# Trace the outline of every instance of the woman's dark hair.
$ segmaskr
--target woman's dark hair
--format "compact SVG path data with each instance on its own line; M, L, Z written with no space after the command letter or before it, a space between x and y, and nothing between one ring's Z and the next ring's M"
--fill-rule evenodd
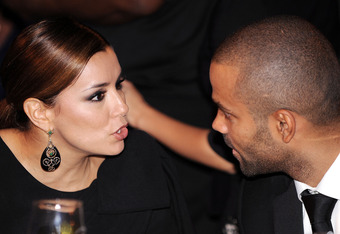
M48 106L53 106L55 98L59 93L75 81L79 76L89 60L94 54L100 51L104 51L109 44L103 37L93 30L86 26L68 18L53 19L45 20L29 26L22 31L15 40L5 56L1 69L2 84L5 90L6 96L4 100L0 101L0 129L9 128L16 128L22 130L26 130L29 126L28 118L24 112L23 107L24 101L28 98L36 98L42 101Z

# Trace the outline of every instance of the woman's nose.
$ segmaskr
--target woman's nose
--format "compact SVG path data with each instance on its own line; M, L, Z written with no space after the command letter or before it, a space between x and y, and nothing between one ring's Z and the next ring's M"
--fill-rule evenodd
M122 92L120 93L116 93L114 96L115 101L113 102L115 103L112 109L113 116L125 116L127 113L129 109L125 101L125 98L123 93Z

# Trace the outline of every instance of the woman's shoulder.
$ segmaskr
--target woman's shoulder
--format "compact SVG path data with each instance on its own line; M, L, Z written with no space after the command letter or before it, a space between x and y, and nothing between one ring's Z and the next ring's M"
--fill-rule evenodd
M108 200L102 203L106 205L99 208L106 212L114 212L118 213L135 210L133 211L148 209L155 209L169 206L169 200L170 196L168 191L167 182L167 177L163 167L162 158L158 156L162 153L154 149L158 148L157 142L147 134L138 130L131 130L128 137L124 151L120 155L107 158L101 166L99 171L97 180L102 199ZM125 198L133 196L133 200L127 203ZM115 201L114 203L107 201Z
M132 169L135 167L141 168L142 167L150 167L151 165L156 166L161 166L162 162L162 158L167 155L163 148L156 140L149 135L143 131L138 130L134 129L129 129L129 134L125 141L125 147L123 151L119 155L115 156L111 156L105 160L104 166L113 167L119 167L123 165L125 169L129 168Z
M145 132L140 130L134 129L129 129L129 134L125 142L125 148L123 152L120 154L125 155L129 155L133 157L133 156L137 154L139 155L143 155L143 157L153 158L156 157L165 156L166 154L163 147L161 145L158 141L151 136Z
M4 178L13 178L13 174L15 174L20 170L21 166L19 162L16 158L12 152L11 148L10 150L10 146L16 139L10 134L8 134L8 131L0 130L0 179L2 182Z
M10 153L10 150L7 142L10 142L15 141L14 137L13 132L11 129L0 129L0 154L2 155L6 153ZM6 157L0 157L3 159Z
M16 158L16 153L20 152L23 147L22 147L21 143L23 140L23 133L20 131L16 129L1 129L0 132L0 153L2 156L5 155L10 155ZM24 149L27 150L27 148ZM3 159L5 158L4 156Z
M126 137L126 141L127 143L134 142L134 144L138 143L138 145L140 145L149 142L150 144L154 144L156 141L155 139L151 137L148 133L144 132L144 131L133 128L129 128L129 133L127 139Z
M19 133L20 135L20 131L15 129L0 129L0 137L5 144L8 145L12 143L13 142L17 142L19 138L18 137Z
M10 135L13 130L11 129L0 129L0 137L2 138L8 136L6 135Z

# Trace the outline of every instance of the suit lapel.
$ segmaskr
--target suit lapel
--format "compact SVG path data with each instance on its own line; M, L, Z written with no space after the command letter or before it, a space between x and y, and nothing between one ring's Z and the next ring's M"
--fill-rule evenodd
M288 184L288 189L281 194L276 197L273 202L274 212L274 226L275 234L288 234L286 233L295 234L303 234L302 206L300 201L296 195L296 191L294 183L292 179L289 185Z

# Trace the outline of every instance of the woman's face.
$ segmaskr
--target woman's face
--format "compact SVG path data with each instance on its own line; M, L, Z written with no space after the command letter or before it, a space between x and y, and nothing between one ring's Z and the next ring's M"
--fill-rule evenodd
M96 53L88 62L80 76L75 82L60 93L56 99L56 104L53 108L53 116L54 132L52 140L56 147L63 153L69 153L73 154L78 153L86 155L115 155L120 153L124 148L124 140L128 135L126 115L128 110L121 87L122 78L120 65L112 48L107 48L106 51Z

